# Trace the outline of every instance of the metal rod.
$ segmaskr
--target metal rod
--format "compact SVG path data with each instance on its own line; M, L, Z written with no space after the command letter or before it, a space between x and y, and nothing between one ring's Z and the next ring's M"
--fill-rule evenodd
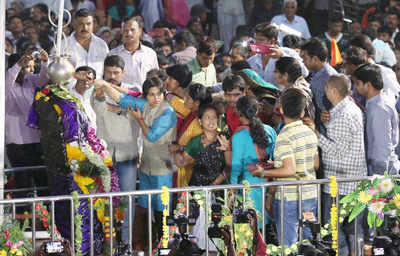
M75 240L75 224L73 220L74 220L75 213L74 200L72 199L70 200L71 206L71 212L70 210L71 214L71 244L72 248L75 248L74 242ZM75 214L79 214L78 212Z
M209 256L209 246L208 229L208 210L210 206L209 203L209 192L207 188L204 190L205 194L205 209L204 207L205 215L205 219L204 228L205 236L206 242L205 240L206 250L206 256Z
M89 202L90 218L90 244L93 245L94 237L93 224L94 226L93 217L93 198L90 198ZM90 255L93 256L94 256L94 246L90 246ZM80 248L77 249L80 250Z
M60 57L61 55L61 44L63 29L63 24L64 6L64 0L59 0L59 5L58 18L57 35L56 56Z
M322 224L321 219L322 219L321 208L321 184L317 184L317 194L318 196L317 201L318 199L317 204L317 213L318 223Z
M152 200L151 195L148 195L148 221L149 237L148 235L149 242L148 247L149 245L148 251L149 249L149 255L152 255L152 204Z
M289 186L308 185L323 184L327 184L331 181L328 179L319 179L315 180L286 181L277 181L265 183L250 184L250 188L257 188L275 186ZM81 194L77 197L80 199L96 198L97 197L122 196L135 195L135 196L152 194L150 195L160 194L163 192L160 188L155 190L143 190L124 192L97 193L95 194ZM27 199L30 202L49 201L53 200L57 201L64 200L69 200L73 196L67 195L63 195L59 196L53 196L33 198L22 198L8 199L0 200L0 204L21 203L27 203ZM237 184L231 184L227 185L223 185L203 187L195 187L175 188L171 188L170 191L172 193L176 193L188 191L192 192L204 190L206 188L210 191L225 189L243 189L245 185ZM343 183L344 182L351 182L369 180L372 178L368 176L364 176L366 177L338 178L337 177L337 182ZM400 178L400 175L393 175L392 178Z
M14 202L12 205L12 218L15 219L16 215L16 206Z
M35 252L36 244L36 210L35 203L32 203L32 245Z
M133 213L132 208L132 196L128 196L128 202L129 206L128 211L129 216L128 217L128 224L129 240L129 246L131 252L133 250L132 245L132 228L133 224L132 213Z
M113 205L112 196L109 196L109 212L110 220L109 218L110 224L109 222L110 234L110 255L113 255Z
M302 210L302 185L301 185L299 186L298 187L298 192L299 196L298 197L298 208L299 220L300 220L304 219L302 217L303 208ZM303 241L303 229L302 225L299 225L299 241Z
M262 236L264 240L265 238L265 195L266 197L265 192L265 187L262 187L262 214L261 212L262 216Z
M51 240L54 241L54 235L55 219L55 201L51 201ZM73 222L73 220L70 221Z
M280 210L281 214L280 219L281 226L280 229L280 243L282 246L283 248L284 244L284 186L281 186L280 189L280 200L281 198L280 206ZM282 250L282 254L280 255L284 256L284 250Z
M41 165L39 166L32 166L18 167L8 168L4 170L5 173L12 172L30 171L44 170L47 169L47 166Z
M340 210L339 204L340 198L339 200L339 196L340 195L336 194L336 199L337 215L337 227L338 229L340 224L339 221L339 216L338 218ZM339 245L337 246L338 250L337 248L338 252L338 255L340 255L340 249ZM340 240L339 235L339 231L338 234L338 241Z

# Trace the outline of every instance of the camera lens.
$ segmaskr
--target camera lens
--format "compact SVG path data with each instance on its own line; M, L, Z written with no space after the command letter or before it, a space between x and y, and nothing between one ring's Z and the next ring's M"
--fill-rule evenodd
M39 51L36 51L32 52L31 56L36 59L40 58L40 54L41 55Z

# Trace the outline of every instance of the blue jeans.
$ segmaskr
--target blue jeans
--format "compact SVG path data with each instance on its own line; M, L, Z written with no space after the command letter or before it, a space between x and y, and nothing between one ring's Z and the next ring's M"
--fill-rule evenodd
M339 255L349 255L350 252L354 252L355 236L355 227L354 222L348 223L347 221L338 225L338 237ZM322 192L322 198L321 196L323 213L322 220L323 224L330 222L330 212L332 201L330 194ZM363 238L364 233L363 232L363 217L364 213L361 213L357 218L357 232L358 238ZM340 195L338 199L342 199L344 196Z
M125 161L119 162L115 162L114 165L117 171L119 180L120 190L124 192L127 191L132 191L136 190L137 172L137 157L136 159ZM129 216L128 218L129 210L128 206L125 210L125 217L124 222L122 228L122 240L126 242L129 240ZM132 198L132 221L131 225L133 225L134 218L135 202L134 198ZM120 199L124 201L124 202L128 203L128 197L124 197Z
M273 206L274 216L276 220L278 239L280 242L280 244L284 244L289 246L298 241L299 227L299 221L300 217L298 213L298 201L290 201L284 200L284 217L283 215L284 223L284 242L280 241L281 237L281 221L280 223L281 215L281 211L280 206L281 200L274 199ZM302 200L302 212L313 212L315 217L317 218L317 198L312 198L314 199ZM303 229L303 239L307 239L311 238L311 232L308 227Z
M164 186L171 188L172 186L172 180L173 174L159 175L160 176L150 175L140 171L139 174L139 178L140 182L139 186L139 190L147 190L160 189ZM161 198L161 194L156 194L158 195L152 195L151 197L151 201L152 211L158 211L160 212L164 210L164 206L162 205ZM147 209L148 207L148 196L146 195L142 195L144 196L139 196L138 201L139 205Z

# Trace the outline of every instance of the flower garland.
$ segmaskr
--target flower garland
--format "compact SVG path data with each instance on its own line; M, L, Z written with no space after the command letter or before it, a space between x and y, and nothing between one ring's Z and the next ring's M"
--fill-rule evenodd
M32 245L29 240L25 237L24 233L29 225L28 219L26 218L21 228L19 221L14 220L10 220L9 218L5 218L3 223L0 227L0 256L23 256L32 255L33 251Z
M78 193L75 191L72 192L74 211L75 211L74 220L75 229L74 246L79 249L76 250L76 256L81 256L81 251L80 249L82 245L82 241L83 237L82 232L82 226L81 228L82 222L82 215L78 213L79 209L79 205L80 203L78 199Z
M36 215L39 216L43 226L50 235L51 235L51 227L49 224L51 220L51 216L47 209L47 207L42 204L44 203L36 203L35 208ZM59 231L58 230L56 225L54 225L54 236L56 241L62 241L63 239Z
M163 233L161 243L162 248L168 248L169 232L169 228L167 225L167 218L169 215L168 207L169 205L170 198L169 191L168 187L164 186L162 188L163 191L161 195L161 200L163 207L164 205L163 216L163 228L162 226Z
M392 177L387 174L381 176L375 175L370 180L361 182L353 193L347 195L339 202L343 205L345 205L349 208L346 209L349 223L367 208L368 212L367 221L370 228L374 226L379 227L384 223L384 214L394 214L399 217L400 215L400 186L398 182L399 180Z
M337 256L338 254L338 232L337 228L338 218L338 212L336 204L337 193L338 187L337 183L336 178L335 176L330 176L330 192L332 199L332 204L330 212L331 218L332 241L332 249L334 249L336 253Z

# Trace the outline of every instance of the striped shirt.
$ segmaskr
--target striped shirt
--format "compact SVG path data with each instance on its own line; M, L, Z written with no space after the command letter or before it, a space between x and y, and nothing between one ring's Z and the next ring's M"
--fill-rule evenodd
M319 141L319 145L321 149L324 177L327 178L330 176L343 177L358 177L367 175L367 170L364 140L364 126L363 115L359 107L347 96L330 111L330 121L326 124L327 132L327 136L321 134ZM351 193L357 187L357 183L340 183L338 187L340 195L345 195ZM325 185L322 190L326 193L329 193L329 185Z
M296 173L294 176L286 178L278 178L277 180L316 180L316 174L314 168L314 162L317 156L317 150L318 140L314 132L300 120L285 125L279 134L276 141L274 153L274 168L282 168L283 160L290 157L294 158L296 162ZM308 185L302 187L302 199L304 200L317 197L317 187L314 185ZM286 200L291 201L298 200L298 191L296 186L287 186L284 190L284 195ZM276 192L276 199L280 199L280 193Z

